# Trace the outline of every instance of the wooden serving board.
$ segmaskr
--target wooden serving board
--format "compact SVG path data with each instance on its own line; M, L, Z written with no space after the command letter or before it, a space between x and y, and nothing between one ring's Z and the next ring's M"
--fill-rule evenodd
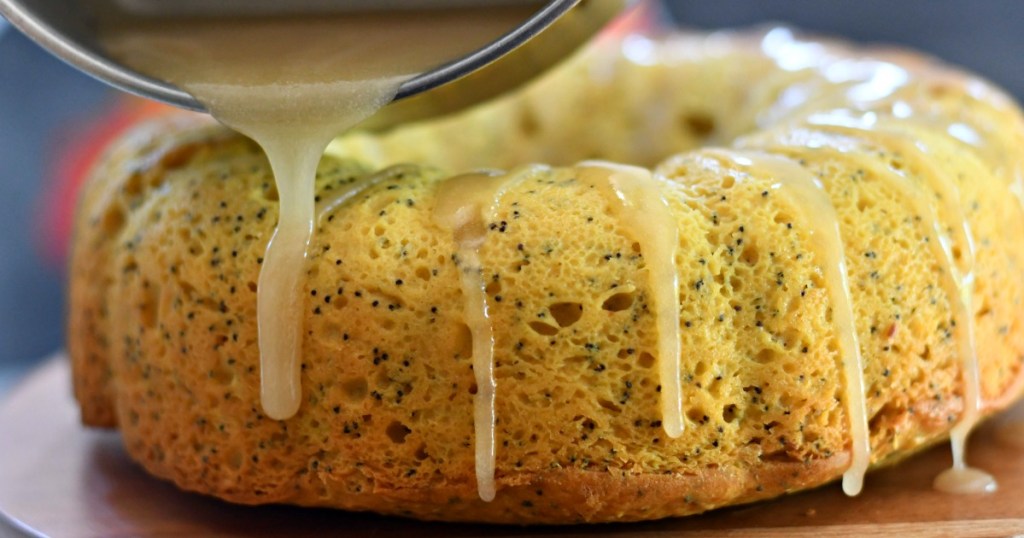
M244 507L181 491L144 473L124 453L117 433L87 430L79 425L76 407L71 397L67 360L55 357L34 373L0 403L0 512L17 527L34 534L61 537L254 536L309 536L342 535L410 538L416 536L618 536L629 537L752 536L756 537L795 536L939 536L978 537L1024 535L1024 451L995 443L991 425L974 434L969 451L971 461L996 475L1001 489L992 495L954 496L933 492L930 481L950 463L947 447L940 446L898 466L869 475L863 493L857 498L845 498L838 484L756 505L721 510L700 516L647 523L551 527L522 527L427 523L369 515L278 506Z

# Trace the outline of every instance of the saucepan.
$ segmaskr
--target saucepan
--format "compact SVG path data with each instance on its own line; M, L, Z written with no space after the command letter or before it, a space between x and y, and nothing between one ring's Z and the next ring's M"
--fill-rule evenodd
M364 127L379 128L458 110L516 87L557 62L586 41L627 5L628 0L390 0L221 0L214 2L203 0L0 0L0 15L47 50L82 71L120 89L187 109L204 111L204 107L189 94L171 83L142 74L112 59L101 48L96 37L97 10L116 9L151 17L220 16L334 13L363 10L448 9L471 6L525 5L535 7L519 26L480 49L411 78L402 85L393 102Z

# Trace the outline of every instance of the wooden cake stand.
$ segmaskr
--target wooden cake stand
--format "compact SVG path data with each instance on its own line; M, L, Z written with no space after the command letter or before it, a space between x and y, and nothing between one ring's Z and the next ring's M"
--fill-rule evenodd
M47 362L0 402L0 512L15 527L29 534L59 537L296 536L348 535L410 538L414 536L631 536L683 538L693 536L796 537L933 536L983 537L1024 535L1024 451L995 442L992 425L984 426L972 436L968 459L997 477L1001 489L990 495L960 496L937 493L930 488L933 477L950 464L949 448L943 444L896 467L869 474L862 495L847 499L837 484L749 506L720 510L702 516L645 523L542 527L523 527L430 523L338 511L277 506L252 507L236 506L196 494L185 493L144 473L123 451L118 433L83 429L70 392L68 361L60 356Z

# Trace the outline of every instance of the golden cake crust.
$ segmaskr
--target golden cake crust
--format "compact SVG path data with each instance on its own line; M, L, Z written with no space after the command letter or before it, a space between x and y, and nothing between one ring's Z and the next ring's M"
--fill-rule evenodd
M770 153L792 159L821 181L839 217L865 371L874 465L882 465L943 439L961 411L963 391L950 296L940 283L949 270L927 244L932 220L944 231L960 224L921 213L896 186L897 176L925 196L937 196L930 175L948 174L977 247L973 311L986 413L1002 408L1021 393L1023 338L1019 311L1024 292L1024 207L1012 189L1023 163L1024 119L1010 102L983 84L911 55L885 53L882 62L845 47L828 48L807 65L785 68L770 53L770 32L762 40L670 37L649 41L648 58L631 58L620 42L605 42L518 94L464 114L378 135L355 134L334 143L320 166L316 189L321 204L356 182L373 180L357 197L322 214L309 253L300 412L286 421L269 420L260 410L254 294L261 258L276 218L276 194L266 160L252 143L198 118L173 118L142 127L112 148L84 192L78 215L70 288L69 349L84 423L120 428L128 452L150 472L188 489L243 503L295 503L445 520L538 523L629 521L690 514L821 485L838 477L848 465L850 443L831 305L804 209L774 192L772 171L738 167L726 157ZM473 377L454 240L431 220L440 182L456 173L484 165L510 168L538 160L556 165L529 169L527 179L505 193L480 251L496 338L498 498L488 504L477 498L473 461ZM661 427L654 318L645 259L634 237L572 163L593 157L652 165L679 226L685 434L667 439ZM678 152L718 141L735 149ZM908 76L901 85L884 86L900 70Z

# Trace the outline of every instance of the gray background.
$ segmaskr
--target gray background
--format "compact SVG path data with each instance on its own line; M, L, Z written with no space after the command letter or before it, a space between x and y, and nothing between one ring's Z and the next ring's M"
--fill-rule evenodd
M68 126L95 118L115 100L115 92L55 60L15 31L0 30L0 392L44 356L60 348L63 341L63 267L43 260L34 244L41 189L54 180L47 174L65 141ZM1024 92L1024 0L953 0L862 0L854 2L798 0L691 0L665 2L669 12L685 26L712 29L779 21L812 31L840 35L859 41L897 43L911 46L972 69L1000 84L1022 99Z

